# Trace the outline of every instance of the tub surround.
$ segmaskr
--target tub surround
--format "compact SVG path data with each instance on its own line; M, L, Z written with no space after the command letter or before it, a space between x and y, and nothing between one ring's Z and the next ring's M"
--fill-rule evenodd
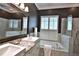
M68 50L67 50L58 42L49 41L41 40L40 43L39 55L42 56L69 56Z
M64 48L61 44L62 43L56 42L51 42L45 41L41 41L40 46L40 48L46 48L57 51L67 52L68 54L68 50Z

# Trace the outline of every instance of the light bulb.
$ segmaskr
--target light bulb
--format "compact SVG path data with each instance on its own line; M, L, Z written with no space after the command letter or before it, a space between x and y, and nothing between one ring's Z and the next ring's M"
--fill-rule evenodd
M24 3L21 3L20 6L20 8L24 9Z
M28 6L26 6L24 11L27 12L29 12L29 10Z

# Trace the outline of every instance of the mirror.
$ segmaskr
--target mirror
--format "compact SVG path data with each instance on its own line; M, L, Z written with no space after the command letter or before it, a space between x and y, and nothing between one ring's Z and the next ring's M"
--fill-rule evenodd
M8 37L20 35L25 34L27 34L27 17L23 17L23 21L20 19L10 19L0 18L0 39ZM22 24L22 22L23 22L23 23Z
M62 18L61 27L61 33L66 35L71 36L72 28L72 15L70 15L66 18Z

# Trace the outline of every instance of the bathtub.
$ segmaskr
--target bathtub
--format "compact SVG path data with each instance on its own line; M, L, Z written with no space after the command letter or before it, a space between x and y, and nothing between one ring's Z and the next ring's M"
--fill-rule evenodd
M68 52L68 50L63 47L61 43L57 42L50 42L42 41L44 42L40 42L40 48L47 48L53 50L59 51Z

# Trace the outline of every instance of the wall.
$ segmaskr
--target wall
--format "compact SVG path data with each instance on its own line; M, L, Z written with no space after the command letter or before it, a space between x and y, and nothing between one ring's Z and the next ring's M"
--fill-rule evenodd
M72 35L72 39L70 41L70 53L73 54L73 53L79 55L79 35L78 30L79 32L79 24L78 26L79 22L79 18L73 18L73 28ZM78 35L76 38L77 32L78 34Z
M33 28L36 27L37 27L37 15L30 15L29 18L29 32L33 32Z
M29 12L25 14L28 16L28 22L27 29L27 33L32 33L33 32L33 28L36 27L37 27L37 20L38 22L37 17L37 8L34 3L27 3L27 5L29 8Z
M62 34L66 34L67 28L67 18L62 18L61 27L61 32Z
M77 17L75 18L73 18L72 20L73 22L72 23L73 27L72 25L72 30L70 39L66 38L69 36L61 34L60 37L61 35L60 42L60 43L66 47L69 45L69 49L68 47L69 51L69 54L72 55L79 55L79 44L78 46L79 42L79 34L77 38L76 36L79 30L79 24L78 26L79 22L79 18ZM61 26L66 28L63 24L65 23L62 23L63 26ZM62 19L65 20L65 18ZM69 32L69 34L70 34L70 33ZM66 43L67 43L67 44L66 45Z

